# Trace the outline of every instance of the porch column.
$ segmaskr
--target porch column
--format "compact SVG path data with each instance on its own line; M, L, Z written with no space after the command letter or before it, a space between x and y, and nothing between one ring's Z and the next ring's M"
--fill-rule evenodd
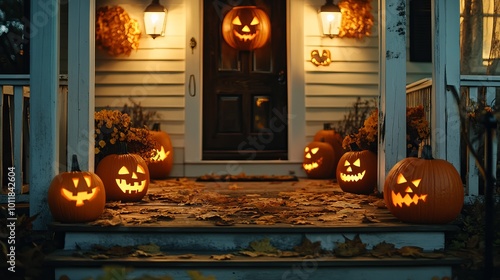
M59 168L58 143L57 115L59 72L59 35L58 31L59 21L59 6L57 1L51 1L31 0L30 31L30 127L30 144L29 148L30 154L29 182L30 186L30 217L39 214L32 227L36 230L44 230L51 219L47 201L47 193L51 181L58 172Z
M68 141L67 152L67 162L70 166L72 154L78 155L80 166L83 170L94 171L94 113L95 107L94 103L95 91L95 0L69 0L68 5L68 102L67 137ZM71 169L68 165L67 170Z
M378 173L378 189L382 193L385 178L390 169L400 160L406 157L406 29L407 24L406 15L406 0L379 0L379 11L380 67L379 76L380 82L379 117Z
M431 137L434 157L446 160L453 164L456 169L460 171L460 125L459 108L455 100L451 94L446 88L447 85L455 86L459 91L460 79L460 41L459 37L460 21L460 12L459 7L460 1L452 0L433 0L432 7L433 59L433 71L432 78L433 82L431 98L432 109L431 114L433 131Z

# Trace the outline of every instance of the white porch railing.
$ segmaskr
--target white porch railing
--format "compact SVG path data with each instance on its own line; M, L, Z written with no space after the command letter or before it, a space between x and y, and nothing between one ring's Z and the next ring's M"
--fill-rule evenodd
M496 76L462 75L460 85L465 104L477 103L482 98L492 107L496 101L496 93L500 86L500 77ZM407 106L412 106L423 105L429 123L432 123L431 117L432 107L431 101L432 79L423 79L407 86ZM461 153L465 156L462 159L463 173L461 177L465 179L466 187L466 196L476 196L481 194L480 187L482 179L472 153L463 145L465 150ZM494 167L497 166L498 143L498 138L493 140L493 159ZM476 141L472 144L476 151L480 147L480 143ZM470 140L476 135L469 135ZM496 169L493 174L496 178Z
M2 154L2 159L0 162L0 180L1 184L0 203L6 203L8 200L9 187L15 186L14 190L16 203L29 203L29 138L30 112L29 108L30 96L30 79L29 75L0 75L0 129L1 133L0 144L0 154ZM65 147L66 133L66 117L67 77L61 77L60 82L59 93L61 100L58 109L60 124L60 147ZM60 158L61 162L66 162L65 151Z

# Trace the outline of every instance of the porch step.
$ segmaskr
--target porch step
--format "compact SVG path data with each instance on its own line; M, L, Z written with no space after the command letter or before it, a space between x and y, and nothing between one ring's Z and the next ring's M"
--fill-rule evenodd
M226 227L220 226L158 226L97 227L84 224L68 224L52 223L51 229L65 234L64 249L48 256L47 265L54 267L56 280L65 275L72 279L86 279L101 276L106 272L102 269L108 266L131 268L130 277L140 277L145 275L162 276L169 276L173 279L257 279L261 280L270 279L387 279L388 275L393 279L432 279L432 277L451 277L453 265L460 263L460 259L447 257L437 259L423 258L405 258L398 256L381 259L369 256L350 258L340 258L333 255L336 244L344 242L346 237L352 240L357 234L368 250L382 242L392 243L397 248L408 246L417 246L428 252L444 249L446 232L457 230L455 226L447 225L378 224L322 227L312 226L275 225L271 226L239 225ZM239 253L248 248L251 242L267 239L272 246L282 251L291 251L302 243L305 237L312 242L320 241L323 252L330 252L313 258L293 257L249 257ZM162 255L143 258L134 256L102 259L84 256L95 245L110 247L114 245L124 246L134 246L152 244L160 246ZM231 254L230 260L214 260L211 256L222 256ZM194 278L191 273L198 273L206 277L213 276L213 278Z

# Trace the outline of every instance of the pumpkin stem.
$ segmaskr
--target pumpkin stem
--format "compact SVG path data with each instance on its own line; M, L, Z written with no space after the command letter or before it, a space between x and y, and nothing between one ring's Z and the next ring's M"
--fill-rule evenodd
M425 145L422 147L421 158L424 159L430 160L435 159L432 156L432 147L429 145Z
M120 142L118 153L119 155L128 154L129 152L128 153L128 148L127 143L123 142Z
M150 130L155 131L160 131L160 123L154 123L152 129Z
M72 157L71 172L81 172L79 165L78 158L77 160L77 155L75 154L73 154Z

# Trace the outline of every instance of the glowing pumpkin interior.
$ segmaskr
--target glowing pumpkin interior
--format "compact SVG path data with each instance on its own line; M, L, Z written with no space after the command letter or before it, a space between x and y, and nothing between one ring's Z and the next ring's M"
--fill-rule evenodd
M316 154L318 153L319 149L319 147L309 148L310 147L305 147L305 158L311 161L304 163L303 162L303 167L306 171L310 171L317 168L321 166L323 161L323 157L316 158Z
M155 149L155 155L150 159L154 162L163 161L169 157L170 151L165 151L165 149L162 145L160 150Z
M142 192L146 186L147 182L146 177L145 179L146 174L146 170L140 165L136 165L135 170L129 170L126 166L122 166L119 170L117 175L116 182L117 185L123 193L129 194L138 193Z
M92 187L92 180L91 176L87 175L83 175L83 180L85 183L85 189L88 189L88 191L78 191L81 178L77 177L72 178L73 186L70 186L70 188L76 190L74 191L67 190L68 186L65 188L61 188L61 194L66 200L71 201L75 201L77 207L84 205L84 201L88 201L93 199L97 194L99 188Z
M362 170L361 169L361 159L359 158L352 163L348 161L350 160L345 160L344 165L345 169L344 172L340 172L339 176L341 181L348 182L357 182L363 179L366 173L366 169Z
M399 190L404 190L398 192L391 189L391 196L393 205L399 207L407 206L408 207L414 205L418 205L420 201L425 202L427 198L428 194L420 194L417 192L421 181L421 179L415 179L410 182L405 178L403 174L399 173L396 180L397 186L395 187Z

